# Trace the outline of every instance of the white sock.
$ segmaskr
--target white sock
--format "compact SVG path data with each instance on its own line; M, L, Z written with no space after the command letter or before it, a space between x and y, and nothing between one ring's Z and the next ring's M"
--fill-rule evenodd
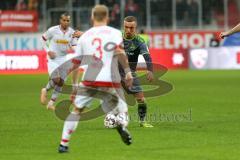
M52 93L51 100L56 101L56 100L61 92L62 91L62 87L60 87L56 85Z
M64 123L63 131L62 136L61 142L60 144L64 146L68 146L69 145L69 141L71 137L71 135L76 129L78 125L80 119L80 115L76 113L72 112L66 119Z
M53 88L55 87L55 85L53 81L51 80L49 80L48 84L46 86L47 91L48 91Z

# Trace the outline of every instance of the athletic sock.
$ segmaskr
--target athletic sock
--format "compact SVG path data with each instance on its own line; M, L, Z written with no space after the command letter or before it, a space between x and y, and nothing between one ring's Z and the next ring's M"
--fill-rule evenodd
M56 100L61 92L62 91L62 87L60 87L56 85L52 93L51 100L56 101Z
M64 146L68 146L69 144L70 139L72 134L76 129L78 125L80 119L80 115L76 113L72 112L66 119L64 123L63 131L62 136L61 142L60 144Z
M147 111L147 104L145 103L138 103L138 115L141 123L142 122L145 120L145 119Z
M55 85L53 81L51 80L50 79L46 86L47 91L48 91L53 88L55 87Z

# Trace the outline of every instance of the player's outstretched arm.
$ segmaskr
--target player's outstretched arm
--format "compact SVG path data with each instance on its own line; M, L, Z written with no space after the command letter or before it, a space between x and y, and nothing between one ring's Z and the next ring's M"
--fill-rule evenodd
M238 32L240 32L240 23L233 28L227 31L223 32L220 33L220 38L224 39L226 37Z

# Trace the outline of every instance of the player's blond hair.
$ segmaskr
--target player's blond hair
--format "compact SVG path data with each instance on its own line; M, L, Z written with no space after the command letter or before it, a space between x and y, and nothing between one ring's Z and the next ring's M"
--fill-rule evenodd
M103 21L106 17L107 19L109 15L109 11L107 6L103 5L96 5L92 10L92 16L93 20L95 20L99 22Z

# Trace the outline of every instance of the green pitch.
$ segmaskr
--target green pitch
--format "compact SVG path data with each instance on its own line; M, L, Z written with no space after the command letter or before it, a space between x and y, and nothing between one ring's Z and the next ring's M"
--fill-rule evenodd
M58 159L75 160L161 160L239 160L240 152L240 71L168 71L162 78L172 84L175 88L169 94L160 97L148 99L149 113L149 119L155 127L153 128L139 128L135 117L136 107L129 108L132 119L130 123L129 128L133 137L133 145L127 146L121 141L119 136L114 129L105 129L103 126L103 116L87 122L81 122L77 130L72 137L69 154L59 154L57 151L62 131L63 121L58 119L52 112L48 111L39 104L39 98L40 90L46 83L48 79L46 75L28 75L0 76L0 159L15 160L54 160Z

